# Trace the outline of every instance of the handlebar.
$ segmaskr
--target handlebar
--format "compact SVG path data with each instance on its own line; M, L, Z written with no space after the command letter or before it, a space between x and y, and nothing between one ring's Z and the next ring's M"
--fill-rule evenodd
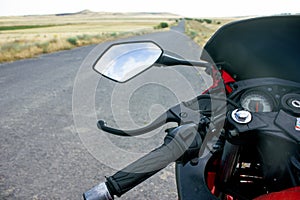
M177 161L180 157L180 161L185 162L197 157L202 143L202 139L200 133L197 132L200 131L208 125L210 121L205 115L210 115L211 111L211 107L210 96L206 95L202 95L187 102L181 103L171 108L146 127L134 130L121 130L110 127L101 119L97 124L98 128L110 133L121 136L136 136L153 130L168 122L177 122L180 126L168 132L163 144L158 148L119 171L112 176L107 178L107 181L96 186L83 194L85 200L112 200L114 195L119 197L123 194L150 177L165 167L172 162ZM224 101L223 99L214 98L217 100Z
M178 159L190 148L195 149L201 146L202 140L200 136L197 132L198 128L196 124L187 124L176 128L168 133L164 140L164 143L158 148L129 165L123 169L119 171L112 176L107 178L107 181L95 187L83 194L85 200L109 200L113 199L114 194L119 197L137 185L150 177L165 167L172 162L176 161ZM200 150L198 148L197 152Z

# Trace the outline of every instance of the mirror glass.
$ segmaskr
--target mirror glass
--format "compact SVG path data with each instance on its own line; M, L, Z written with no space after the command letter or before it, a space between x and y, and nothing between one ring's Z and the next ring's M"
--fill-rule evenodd
M94 69L101 74L115 81L120 82L125 82L130 79L149 68L159 59L163 52L161 48L157 45L151 42L136 42L132 43L127 43L115 44L108 48L100 58L94 65Z

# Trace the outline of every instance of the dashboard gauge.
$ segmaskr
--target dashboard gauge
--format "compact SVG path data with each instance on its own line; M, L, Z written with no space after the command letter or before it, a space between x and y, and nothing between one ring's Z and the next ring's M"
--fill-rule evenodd
M258 90L252 90L245 92L241 97L240 102L242 107L247 110L251 112L270 112L272 111L274 107L274 103L273 99L269 95L262 91Z

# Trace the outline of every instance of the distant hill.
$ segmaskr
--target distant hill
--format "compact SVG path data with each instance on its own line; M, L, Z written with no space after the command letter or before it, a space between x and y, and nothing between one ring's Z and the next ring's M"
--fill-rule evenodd
M54 15L58 16L73 15L77 15L81 14L88 15L86 14L91 14L95 13L89 10L81 10L83 11L72 13L59 13Z
M58 16L77 15L82 15L89 16L87 15L94 16L103 16L104 18L123 17L130 17L137 18L135 17L142 18L181 18L182 16L176 14L165 12L95 12L88 10L81 10L83 11L72 13L59 13L54 15Z

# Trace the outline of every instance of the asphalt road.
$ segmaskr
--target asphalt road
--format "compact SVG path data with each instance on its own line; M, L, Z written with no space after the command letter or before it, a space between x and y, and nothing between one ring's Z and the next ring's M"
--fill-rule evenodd
M142 137L132 138L122 138L108 135L96 129L96 121L100 118L104 119L112 126L128 129L146 125L166 109L180 101L192 98L195 93L200 93L205 87L202 77L192 68L185 67L165 68L153 68L128 83L120 85L101 77L92 70L92 64L110 43L104 43L61 52L43 55L39 57L0 65L0 192L0 199L81 199L82 193L96 184L105 180L105 176L111 175L123 166L159 145L162 141L164 134L161 129ZM120 199L177 199L176 188L174 176L174 163L163 170L126 194ZM168 32L155 33L128 39L132 40L153 40L168 51L188 59L198 59L200 54L200 49L182 33L184 26L181 22L180 26ZM107 142L110 146L106 147Z

